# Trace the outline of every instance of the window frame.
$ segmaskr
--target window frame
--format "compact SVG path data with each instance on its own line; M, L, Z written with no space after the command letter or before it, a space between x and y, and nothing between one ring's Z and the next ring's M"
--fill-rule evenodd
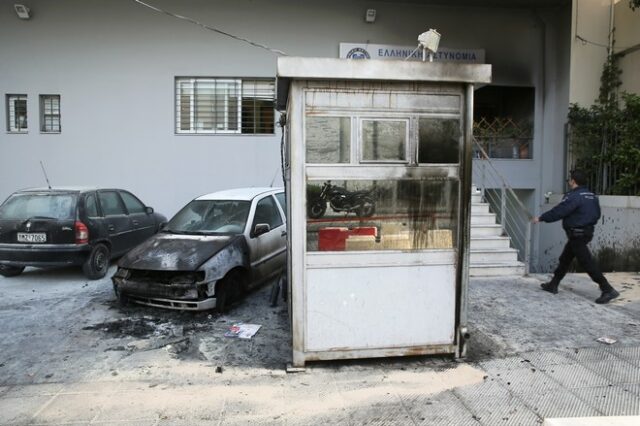
M16 134L24 134L28 133L28 94L19 94L14 93L5 95L6 118L6 122L7 126L6 129L7 133ZM15 126L16 121L16 107L15 103L19 101L24 101L25 111L25 127ZM12 110L13 112L13 121L12 118Z
M275 89L275 79L264 77L218 77L186 76L175 76L174 81L174 135L204 135L208 136L219 135L271 136L275 135L275 102L276 98ZM215 84L238 84L236 101L238 106L235 112L237 129L228 129L229 116L233 113L229 106L231 96L226 92L224 99L224 117L225 129L198 130L197 125L196 107L197 103L197 85L199 83L207 82ZM250 132L243 132L243 114L244 84L262 82L270 84L271 91L266 99L272 104L273 114L273 121L270 125L270 131L257 132L255 124ZM181 109L182 96L189 96L189 129L184 131L181 127L183 116ZM188 84L184 89L182 83ZM255 104L252 112L255 113Z
M57 94L39 94L40 108L40 133L45 134L61 134L61 95ZM45 102L48 100L57 100L57 114L46 114ZM47 117L57 118L58 124L57 130L46 130L47 123L46 121ZM51 107L53 110L53 103Z

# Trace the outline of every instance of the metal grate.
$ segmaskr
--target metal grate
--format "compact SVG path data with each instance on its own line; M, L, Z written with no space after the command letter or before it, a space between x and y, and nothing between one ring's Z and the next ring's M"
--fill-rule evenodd
M185 134L274 134L274 113L275 83L273 79L242 79L178 77L176 81L176 133Z
M21 94L6 94L7 127L7 132L26 132L28 128L27 117L27 95Z
M497 117L492 119L481 118L473 123L473 133L478 142L488 154L489 158L532 159L533 126L528 120L518 120L508 117ZM480 159L480 153L475 149L475 157Z

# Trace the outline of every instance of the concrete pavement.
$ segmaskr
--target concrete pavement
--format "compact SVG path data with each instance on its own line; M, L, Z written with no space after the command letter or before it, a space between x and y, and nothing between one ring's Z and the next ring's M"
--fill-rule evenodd
M235 425L256 424L279 425L366 424L389 425L532 425L554 417L627 416L640 414L640 316L635 308L640 279L637 273L626 276L622 299L604 307L593 303L595 286L579 275L571 275L557 296L537 289L544 276L472 280L470 288L470 318L473 336L467 361L427 357L311 363L304 373L288 374L283 370L289 356L288 319L283 305L271 309L267 303L269 288L261 289L226 315L179 313L141 307L119 308L115 303L108 280L86 282L77 270L29 271L20 277L0 281L0 424L72 425ZM244 341L222 337L230 325L241 320L264 325L252 340ZM594 340L604 335L619 340L609 347Z

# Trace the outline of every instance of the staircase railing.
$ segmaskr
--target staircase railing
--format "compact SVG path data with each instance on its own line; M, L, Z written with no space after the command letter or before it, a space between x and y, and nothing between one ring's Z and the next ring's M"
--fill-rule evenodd
M531 220L533 216L523 204L513 189L504 177L496 168L487 153L474 136L473 140L475 156L473 170L473 182L481 192L483 201L488 202L492 211L496 216L502 228L502 234L510 237L512 247L518 251L518 259L525 264L525 275L529 275L531 262L531 250L532 228Z

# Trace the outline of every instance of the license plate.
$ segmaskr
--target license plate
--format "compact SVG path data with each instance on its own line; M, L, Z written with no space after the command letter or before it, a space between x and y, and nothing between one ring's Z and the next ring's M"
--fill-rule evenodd
M32 243L42 243L46 242L46 234L44 233L18 233L17 236L17 242Z

